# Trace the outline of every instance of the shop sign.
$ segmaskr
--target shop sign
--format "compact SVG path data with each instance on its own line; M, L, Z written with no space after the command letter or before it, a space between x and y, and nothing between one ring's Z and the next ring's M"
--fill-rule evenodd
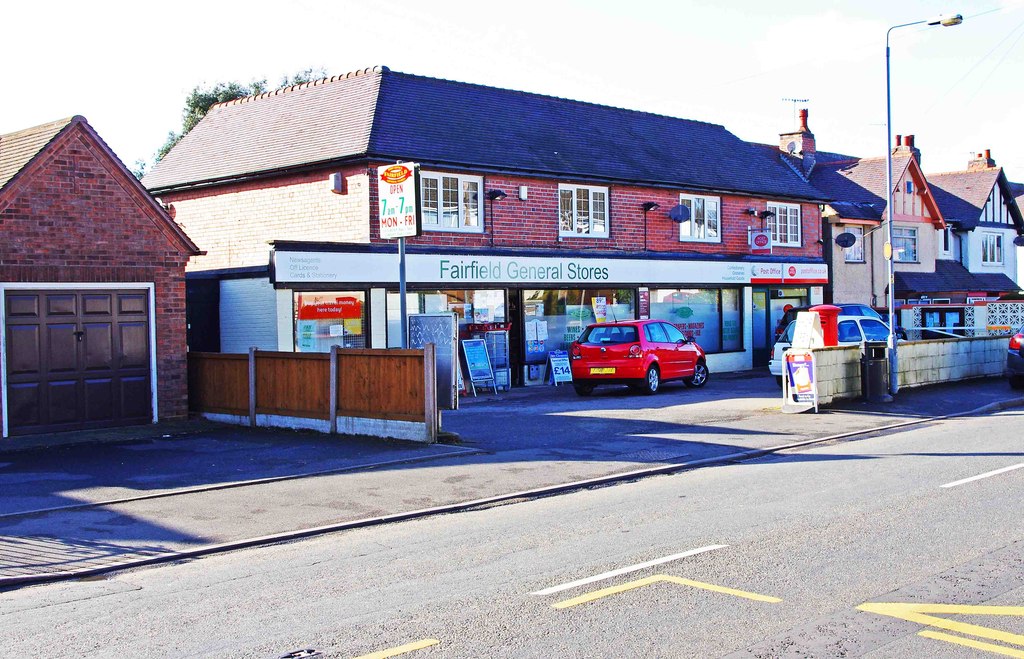
M770 230L761 230L755 229L750 231L750 253L753 255L770 255L772 252L772 239Z
M420 227L417 198L417 165L413 163L402 163L393 165L378 167L379 227L380 237L384 239L402 238L419 235Z
M827 266L823 264L735 263L662 259L609 259L521 256L475 256L451 254L418 254L407 254L407 280L414 283L439 284L546 285L642 284L654 281L669 283L698 282L709 284L774 284L803 282L820 284L827 282ZM396 254L365 252L292 252L275 250L273 259L275 283L330 282L359 283L386 283L393 280L388 274L399 267Z

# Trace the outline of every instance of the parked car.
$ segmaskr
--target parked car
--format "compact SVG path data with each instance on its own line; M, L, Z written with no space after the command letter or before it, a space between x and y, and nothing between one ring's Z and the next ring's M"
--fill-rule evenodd
M867 341L888 341L889 327L875 315L871 316L840 316L837 323L838 341L840 345L855 345ZM784 367L783 362L784 351L791 347L796 324L795 320L791 321L773 347L772 356L769 362L769 372L776 377L777 382L781 386Z
M1022 326L1016 334L1010 338L1008 346L1007 361L1007 374L1010 386L1016 389L1024 389L1024 326Z
M681 380L689 387L703 387L709 378L705 352L699 345L670 323L658 320L638 320L595 324L588 326L577 340L571 344L569 352L574 388L580 396L590 395L596 385L625 384L648 394L656 393L664 381Z
M880 313L868 305L856 303L839 303L832 305L840 308L839 316L857 316L873 318L883 322L886 320ZM795 320L798 313L811 310L810 306L792 307L784 313L776 329L776 342L782 335L784 330ZM907 340L907 332L897 324L896 330L897 338Z
M840 308L839 316L855 316L872 317L883 322L885 319L878 312L868 305L856 303L837 303L833 305ZM798 313L810 310L812 306L799 306L785 311L776 328L775 335L777 340L790 323L795 320Z

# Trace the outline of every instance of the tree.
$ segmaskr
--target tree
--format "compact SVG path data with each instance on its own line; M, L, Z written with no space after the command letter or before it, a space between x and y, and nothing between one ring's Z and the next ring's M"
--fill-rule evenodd
M158 162L190 131L199 123L213 105L263 93L269 89L266 78L245 83L237 82L221 82L209 87L196 86L186 98L182 114L182 126L180 132L169 131L164 143L156 152L151 163L138 159L131 170L140 180L152 164ZM286 76L282 78L277 88L281 88L305 83L328 76L322 67L315 68L311 67L297 73L290 77Z

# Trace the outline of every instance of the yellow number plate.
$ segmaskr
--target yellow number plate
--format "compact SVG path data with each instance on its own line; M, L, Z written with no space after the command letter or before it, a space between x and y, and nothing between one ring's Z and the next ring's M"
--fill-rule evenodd
M590 374L597 375L614 374L616 370L614 367L610 367L598 368L594 367L590 369Z

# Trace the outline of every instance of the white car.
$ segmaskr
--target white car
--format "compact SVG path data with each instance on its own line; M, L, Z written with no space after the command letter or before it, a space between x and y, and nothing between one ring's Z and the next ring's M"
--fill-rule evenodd
M839 345L855 345L867 341L887 341L889 334L888 325L872 316L840 316L837 324L838 341ZM781 387L782 381L784 352L791 347L792 340L796 325L795 319L786 328L774 346L771 358L769 362L769 370Z

